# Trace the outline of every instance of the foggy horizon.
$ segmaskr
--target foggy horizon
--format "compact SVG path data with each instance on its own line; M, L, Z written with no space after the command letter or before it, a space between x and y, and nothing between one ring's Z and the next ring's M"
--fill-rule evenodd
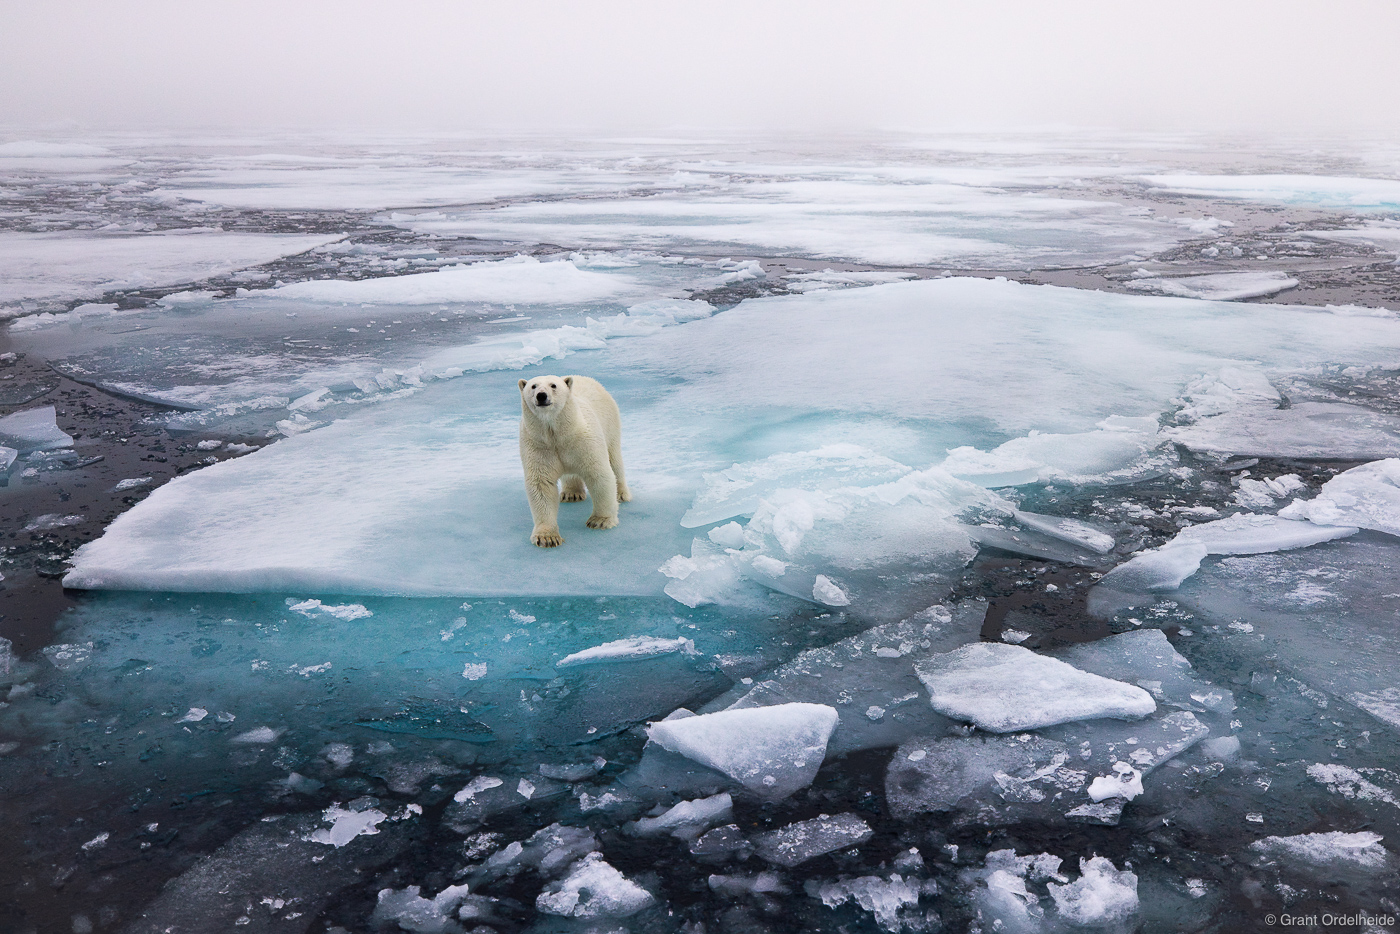
M702 134L1109 130L1287 135L1383 134L1400 123L1400 61L1386 46L1400 31L1400 5L1362 1L1317 8L1298 2L1220 7L1194 2L1156 10L1096 2L1051 6L1004 2L977 6L893 4L870 10L843 3L749 7L727 2L656 9L633 1L585 7L543 1L512 6L415 2L387 14L359 0L344 4L310 3L291 11L260 1L214 9L156 2L114 6L78 1L0 11L0 125L71 130L195 129L477 133Z

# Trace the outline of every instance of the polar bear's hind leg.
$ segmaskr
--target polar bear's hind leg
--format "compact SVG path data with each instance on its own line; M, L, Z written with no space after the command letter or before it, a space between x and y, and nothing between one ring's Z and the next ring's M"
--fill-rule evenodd
M577 475L570 474L562 477L563 487L561 497L561 502L579 502L587 498L587 491L583 479Z

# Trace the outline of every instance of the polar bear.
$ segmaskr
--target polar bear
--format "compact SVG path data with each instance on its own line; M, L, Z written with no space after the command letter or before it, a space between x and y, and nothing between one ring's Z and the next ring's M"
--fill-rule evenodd
M621 454L620 412L613 398L600 383L586 376L573 375L564 377L544 376L518 382L521 398L520 451L529 503L534 522L531 540L536 546L548 548L564 544L557 522L559 501L580 501L591 494L594 509L586 524L593 529L609 529L618 525L618 503L630 501ZM562 496L557 484L563 478Z

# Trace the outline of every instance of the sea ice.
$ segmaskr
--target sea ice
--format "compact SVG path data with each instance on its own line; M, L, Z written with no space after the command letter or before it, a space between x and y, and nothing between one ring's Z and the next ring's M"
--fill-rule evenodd
M862 843L869 839L874 832L867 823L853 814L824 815L791 824L784 827L754 835L752 841L756 854L769 862L791 868L822 855Z
M74 439L56 426L56 407L45 406L14 413L0 418L0 440L22 453L37 450L48 450L71 447Z
M693 640L682 637L671 639L642 636L613 641L571 654L555 662L555 666L560 668L599 663L641 659L676 653L698 655Z
M1159 702L1189 710L1226 714L1235 710L1233 693L1196 677L1189 661L1174 649L1161 629L1142 629L1065 647L1054 652L1054 656L1084 671L1143 687Z
M420 896L420 886L412 885L402 890L386 888L379 891L371 922L381 929L390 924L396 924L399 929L417 934L455 934L463 929L456 923L455 916L459 907L471 892L468 885L449 886L430 899Z
M1233 272L1166 278L1144 278L1131 280L1126 283L1131 289L1187 298L1221 301L1233 301L1272 295L1298 286L1298 280L1280 272Z
M693 841L711 826L731 821L733 817L731 796L726 792L706 798L680 802L663 813L654 817L640 819L626 826L639 836L648 836L666 833L688 841Z
M1251 856L1256 862L1271 861L1284 864L1301 863L1317 870L1333 870L1373 872L1396 869L1398 861L1380 843L1382 835L1371 832L1323 832L1284 837L1272 836L1256 841L1250 845Z
M923 688L914 671L914 662L932 654L947 651L977 639L987 604L969 599L950 610L938 604L900 622L880 625L827 646L806 650L750 687L741 685L708 704L703 711L760 707L796 702L824 704L838 711L840 726L829 740L828 754L839 755L857 750L898 745L914 734L942 729L948 722L920 700ZM868 716L872 708L886 711L880 718Z
M792 703L769 707L731 710L652 723L648 728L649 739L663 748L725 773L762 800L779 801L811 783L826 754L827 743L839 720L836 710L825 705Z
M547 914L578 918L618 918L629 917L655 904L656 899L647 891L625 877L595 852L575 863L562 881L548 885L535 901L537 909Z
M873 875L814 885L816 896L828 907L834 908L852 899L863 909L872 913L881 929L896 934L907 926L900 914L917 905L922 894L937 894L937 885L904 878L898 873L892 873L887 880ZM917 930L919 926L916 922L908 926Z
M1060 917L1075 925L1099 925L1124 919L1136 912L1139 906L1138 879L1134 873L1126 870L1120 872L1107 858L1097 856L1080 860L1081 877L1068 885L1049 883L1048 888Z
M972 722L986 730L1003 733L1070 721L1106 717L1133 719L1151 714L1157 707L1149 694L1140 688L1088 673L1019 646L991 643L977 643L921 661L914 669L928 691L933 708L946 716Z
M986 453L969 446L953 448L940 466L953 475L987 487L1013 486L1035 482L1090 483L1122 483L1136 481L1165 471L1174 462L1170 456L1158 451L1162 443L1155 418L1106 418L1095 431L1063 434L1046 434L1034 431L1025 437L1012 439Z
M1306 519L1319 524L1338 526L1356 526L1400 536L1400 459L1391 458L1361 465L1342 472L1328 481L1315 499L1305 501L1298 500L1279 512L1280 516L1292 519Z
M1195 196L1232 198L1256 201L1268 201L1338 208L1381 208L1393 210L1400 205L1400 181L1372 178L1302 174L1222 174L1218 175L1194 174L1160 174L1143 176L1143 181L1151 187Z

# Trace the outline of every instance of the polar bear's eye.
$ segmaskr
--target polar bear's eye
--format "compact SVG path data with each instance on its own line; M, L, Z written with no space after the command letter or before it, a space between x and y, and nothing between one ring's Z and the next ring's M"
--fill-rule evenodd
M551 388L553 389L557 389L557 385L555 384L551 384Z

